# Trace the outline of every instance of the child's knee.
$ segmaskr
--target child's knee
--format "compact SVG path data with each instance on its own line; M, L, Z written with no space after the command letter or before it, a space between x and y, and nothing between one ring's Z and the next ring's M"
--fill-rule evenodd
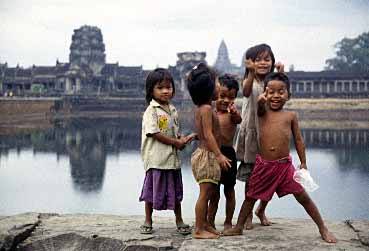
M295 197L297 201L301 204L305 204L310 202L311 200L308 194L304 191L298 194L294 194Z

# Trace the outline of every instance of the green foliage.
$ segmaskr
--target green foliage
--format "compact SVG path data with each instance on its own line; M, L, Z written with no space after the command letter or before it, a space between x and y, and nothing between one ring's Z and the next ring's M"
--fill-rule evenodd
M329 70L341 71L350 72L369 72L369 32L363 33L357 37L352 39L348 38L345 38L335 44L336 52L336 57L326 60L326 69Z

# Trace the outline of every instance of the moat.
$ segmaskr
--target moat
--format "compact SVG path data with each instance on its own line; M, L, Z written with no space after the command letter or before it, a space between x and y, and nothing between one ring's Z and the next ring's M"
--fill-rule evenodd
M143 205L138 200L144 175L140 154L141 122L140 116L115 116L99 118L75 118L40 121L25 125L15 124L0 127L0 215L10 215L29 211L40 212L75 213L102 213L126 215L140 215L144 214ZM333 121L324 125L318 121L314 124L310 121L302 121L302 131L307 147L308 167L320 188L311 194L319 207L324 218L338 220L349 219L369 219L369 202L366 198L369 193L369 129L366 125L368 120L361 121ZM192 176L188 158L196 146L194 142L182 151L182 165L184 184L183 214L187 217L194 217L194 205L198 188ZM307 218L305 211L296 204L291 196L281 199L275 197L268 208L268 213L271 217L296 218ZM182 126L184 134L190 132L192 127L191 115L182 117ZM238 182L236 186L237 198L237 213L243 197L243 183ZM224 217L224 199L222 198L218 216ZM168 211L154 214L165 216L172 216L172 212ZM294 163L299 164L296 152L292 151Z

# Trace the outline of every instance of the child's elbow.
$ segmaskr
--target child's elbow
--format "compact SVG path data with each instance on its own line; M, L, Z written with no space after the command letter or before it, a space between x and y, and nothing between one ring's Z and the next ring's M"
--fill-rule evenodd
M244 97L249 97L251 95L251 91L245 90L243 92Z

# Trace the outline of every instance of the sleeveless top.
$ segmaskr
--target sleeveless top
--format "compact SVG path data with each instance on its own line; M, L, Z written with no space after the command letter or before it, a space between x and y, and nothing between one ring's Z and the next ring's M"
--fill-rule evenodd
M258 83L255 78L253 82L252 92L249 97L243 97L242 110L242 120L239 131L236 141L235 149L236 149L237 160L242 161L246 163L255 163L256 155L259 151L259 137L258 139L259 131L259 123L257 113L257 102L258 96L264 92L263 82Z

